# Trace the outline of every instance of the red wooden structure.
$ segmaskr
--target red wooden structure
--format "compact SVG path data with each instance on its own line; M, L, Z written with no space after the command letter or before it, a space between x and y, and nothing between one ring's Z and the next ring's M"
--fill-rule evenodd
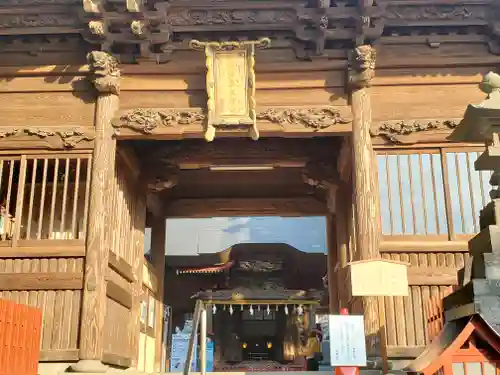
M35 308L19 304L4 300L0 300L0 375L36 375L38 368L38 361L40 353L40 342L41 336L42 314L40 310Z
M425 375L439 374L444 375L495 375L499 373L500 365L500 336L480 315L476 315L471 318L466 318L460 321L453 321L446 324L441 332L422 354L404 370Z

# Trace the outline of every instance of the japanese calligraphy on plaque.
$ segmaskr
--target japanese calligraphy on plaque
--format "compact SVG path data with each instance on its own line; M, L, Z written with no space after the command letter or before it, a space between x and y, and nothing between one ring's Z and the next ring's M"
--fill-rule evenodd
M201 42L193 39L189 45L195 49L204 49L206 58L206 65L207 71L206 75L207 105L208 119L205 134L205 139L211 142L215 137L216 131L246 130L252 139L257 140L259 136L256 120L255 75L255 47L264 48L270 46L270 40L266 38L256 41L226 42Z

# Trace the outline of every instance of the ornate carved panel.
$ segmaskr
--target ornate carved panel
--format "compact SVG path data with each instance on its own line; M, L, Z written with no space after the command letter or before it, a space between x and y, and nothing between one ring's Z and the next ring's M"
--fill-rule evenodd
M417 120L402 120L388 121L380 123L371 129L371 136L380 136L395 144L411 144L419 140L414 137L408 137L417 133L427 132L450 131L456 127L460 121L459 119L441 120L433 120L419 119Z
M177 136L188 129L193 135L207 129L208 118L206 110L201 108L181 109L169 109L139 108L120 113L113 121L116 135L124 137L131 137L138 132L146 136L152 134L164 136L170 134ZM351 119L343 115L338 107L319 107L317 108L270 108L257 110L255 118L258 132L266 131L281 132L321 132L328 131L334 133L342 133L350 130ZM240 126L246 132L249 127L253 127L253 123L247 124L236 124L229 122L229 124L213 126L222 131L239 131Z
M24 147L28 148L49 149L57 149L92 148L95 137L94 132L88 129L64 129L57 130L53 129L29 128L15 128L11 129L5 129L0 132L0 148L7 149L16 149Z
M191 0L5 0L0 3L0 35L30 36L30 42L38 41L40 35L82 35L85 40L95 45L94 49L112 52L124 63L147 60L162 63L172 60L172 51L185 49L185 42L195 38L201 40L249 40L267 37L277 41L272 45L293 49L299 59L313 59L329 57L338 58L354 45L371 44L378 39L387 39L393 43L395 38L399 39L401 44L426 44L436 49L440 44L460 41L479 44L488 44L492 53L500 53L499 2L489 0L446 2L413 1L409 3L401 1L295 0L286 1L278 0L249 1L239 0L213 1ZM34 48L28 44L24 48Z

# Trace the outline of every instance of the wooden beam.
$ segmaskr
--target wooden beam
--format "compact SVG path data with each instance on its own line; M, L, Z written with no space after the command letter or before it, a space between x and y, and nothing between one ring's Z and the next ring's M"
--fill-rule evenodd
M109 251L109 257L108 261L109 263L109 267L111 268L121 276L125 279L130 282L134 281L134 276L133 271L131 265L126 262L123 258L119 257L113 251Z
M31 290L81 290L83 287L83 273L79 272L48 272L44 273L0 273L0 290L7 291L15 291L20 290L24 291Z
M130 290L127 290L113 281L108 279L106 287L106 295L111 299L128 309L132 309L132 294Z
M408 347L398 346L388 346L387 349L387 353L389 358L398 359L398 358L403 359L412 359L416 358L424 351L425 347L425 346Z
M140 175L141 169L140 163L135 153L134 149L128 146L120 145L117 149L117 154L122 162L127 166L127 168L130 172L134 179L138 179L139 175Z
M0 246L0 258L52 258L63 257L67 258L72 257L85 257L85 245L81 246L72 246L36 247L37 246L29 247L25 246L11 247L6 247Z
M347 135L352 131L352 127L351 123L339 124L323 129L315 130L299 124L286 124L274 123L267 121L257 121L257 125L261 137L272 137L311 138L321 136L334 136ZM144 133L135 131L129 128L121 128L117 134L117 139L121 140L136 139L173 140L192 139L203 139L205 130L205 125L201 122L197 124L179 124L175 126L169 126L159 127L151 133ZM241 138L243 133L236 131L228 131L219 133L218 138Z
M66 362L78 360L78 349L50 349L48 350L41 350L39 358L39 362Z
M425 241L420 240L410 241L391 241L387 240L380 243L380 252L385 253L426 253L430 252L434 253L457 252L468 252L468 242L464 241Z
M457 276L458 268L450 267L418 267L414 266L408 268L408 284L414 286L418 285L431 286L445 286L456 285L458 284L458 280Z
M107 352L103 352L102 362L108 364L121 367L130 367L132 364L132 360L131 358L116 354Z
M250 216L323 216L327 214L326 204L313 198L307 198L300 197L296 198L271 198L249 199L181 199L173 201L166 207L166 217L172 217L198 218L209 217Z

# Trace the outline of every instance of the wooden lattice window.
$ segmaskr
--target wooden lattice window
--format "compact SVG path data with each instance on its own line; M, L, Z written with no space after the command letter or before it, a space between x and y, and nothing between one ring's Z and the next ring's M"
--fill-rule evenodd
M393 237L425 236L430 239L456 239L462 236L469 237L479 231L479 211L488 200L490 172L479 172L474 169L474 163L483 149L470 147L465 149L447 148L401 149L379 150L377 155L381 213L383 235Z
M41 154L0 155L0 238L10 243L14 246L30 246L30 241L37 240L73 240L84 241L86 233L90 178L91 156L88 152L53 153L49 152Z

